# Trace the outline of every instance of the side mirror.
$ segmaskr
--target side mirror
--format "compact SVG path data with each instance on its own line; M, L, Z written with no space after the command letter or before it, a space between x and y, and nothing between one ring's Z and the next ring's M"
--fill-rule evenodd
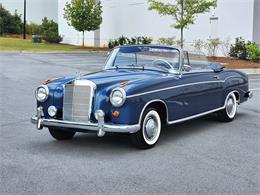
M213 62L208 65L215 71L213 72L219 72L223 71L224 67L224 65L220 63L216 62Z
M193 68L189 65L184 64L182 70L186 72L190 72L192 69Z

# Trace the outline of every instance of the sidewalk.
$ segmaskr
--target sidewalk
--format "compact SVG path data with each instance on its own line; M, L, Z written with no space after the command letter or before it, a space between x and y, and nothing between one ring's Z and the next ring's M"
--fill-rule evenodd
M251 68L253 69L236 69L236 70L246 73L248 75L260 75L260 68L254 68L256 69Z

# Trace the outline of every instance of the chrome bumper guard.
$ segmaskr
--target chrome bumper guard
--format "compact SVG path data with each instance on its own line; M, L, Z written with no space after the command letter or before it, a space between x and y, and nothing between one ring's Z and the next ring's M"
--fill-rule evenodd
M251 99L253 96L253 92L252 91L248 91L245 95L245 97Z
M108 124L104 123L104 115L100 117L98 117L98 123L87 122L85 123L80 122L68 121L52 119L45 119L43 114L43 110L40 106L40 108L37 108L37 115L31 118L31 122L37 125L37 129L41 129L44 127L59 127L72 129L76 131L79 130L88 132L89 131L93 131L98 133L98 136L104 136L106 132L125 133L133 133L137 132L140 128L140 124L132 125Z

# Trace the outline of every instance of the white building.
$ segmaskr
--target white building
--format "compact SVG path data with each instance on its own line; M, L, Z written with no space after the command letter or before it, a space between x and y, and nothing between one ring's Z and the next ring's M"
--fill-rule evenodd
M153 38L155 43L161 37L179 37L180 32L169 26L175 22L171 17L164 16L162 17L158 15L156 11L148 11L148 5L147 0L101 0L103 8L103 22L100 28L100 32L95 32L86 33L85 42L89 45L99 44L102 46L107 44L110 39L117 38L122 35L129 37L138 36L148 36ZM242 37L246 40L254 41L260 44L260 0L218 0L218 7L207 14L199 15L194 25L190 25L184 34L186 43L190 43L197 39L205 40L211 37L217 37L223 40L228 38L233 41L234 41L236 37ZM59 0L58 8L59 10L59 31L63 38L65 43L79 45L82 43L82 33L75 31L72 27L68 26L66 21L63 16L65 3L70 0ZM214 21L209 19L213 17Z
M27 19L27 23L31 22L40 24L41 23L43 18L46 17L55 21L56 23L58 20L58 0L26 0L27 8L27 14L26 12ZM16 9L17 11L21 15L23 19L24 5L24 1L22 0L0 0L0 4L2 4L4 8L8 10L12 13L14 13Z

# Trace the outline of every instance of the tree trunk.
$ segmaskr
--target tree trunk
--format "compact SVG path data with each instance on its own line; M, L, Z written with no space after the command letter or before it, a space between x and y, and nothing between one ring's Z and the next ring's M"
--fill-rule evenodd
M184 42L183 34L183 30L185 29L181 28L181 49L183 49L183 44L184 46L183 40Z
M184 8L184 1L182 0L181 3L181 22L183 22ZM183 27L181 27L181 49L183 49Z
M83 34L82 46L84 49L85 44L84 43L84 34L85 36L84 30L83 32L82 30Z

